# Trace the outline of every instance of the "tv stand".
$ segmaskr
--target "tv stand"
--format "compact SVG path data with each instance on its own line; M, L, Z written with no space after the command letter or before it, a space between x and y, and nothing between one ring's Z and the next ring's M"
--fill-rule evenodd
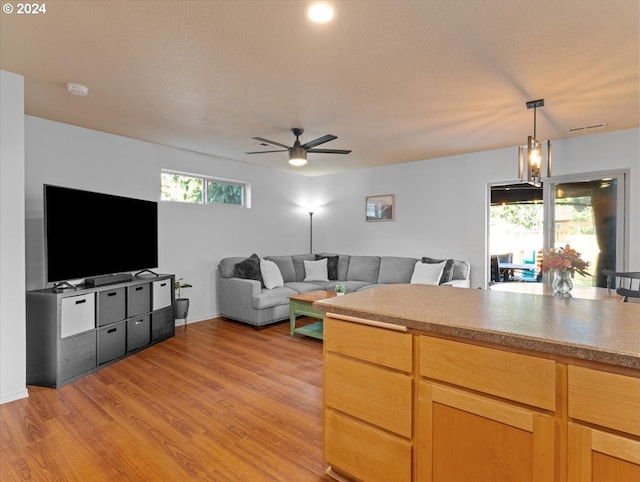
M144 273L148 273L155 277L159 277L158 273L155 272L149 269L145 269L138 272L134 275L134 277L138 277L142 274Z
M173 307L175 295L174 284L175 277L171 274L162 274L155 277L139 278L106 286L78 286L75 290L45 289L26 292L26 384L50 387L59 387L63 385L171 337L176 333Z

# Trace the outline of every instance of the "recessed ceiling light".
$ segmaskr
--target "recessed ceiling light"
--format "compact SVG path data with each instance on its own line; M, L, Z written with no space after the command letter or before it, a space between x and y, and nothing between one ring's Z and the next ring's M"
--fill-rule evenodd
M66 86L69 93L73 95L80 96L84 96L88 95L88 87L85 86L81 84L75 83L67 83Z
M310 20L316 23L326 23L332 20L334 16L334 11L332 7L328 4L324 3L317 3L310 6L307 11L307 15Z

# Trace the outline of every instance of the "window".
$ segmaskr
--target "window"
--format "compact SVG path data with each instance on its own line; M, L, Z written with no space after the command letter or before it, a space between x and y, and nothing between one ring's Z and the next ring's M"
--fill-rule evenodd
M216 203L250 207L248 200L249 185L241 182L206 177L169 171L163 171L161 175L161 200L202 204L209 204Z

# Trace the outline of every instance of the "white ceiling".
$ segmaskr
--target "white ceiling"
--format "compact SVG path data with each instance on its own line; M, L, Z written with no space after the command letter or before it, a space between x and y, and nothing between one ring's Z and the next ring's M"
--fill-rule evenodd
M537 111L537 138L555 140L571 136L567 129L606 122L603 132L640 126L640 3L636 0L511 0L333 1L338 15L329 26L308 23L304 13L310 1L46 1L46 14L33 15L1 14L1 68L25 76L26 114L276 169L286 169L310 176L519 145L533 132L533 110L527 110L525 101L544 98L545 106ZM339 138L321 146L330 149L353 149L350 155L309 154L309 164L298 169L288 165L286 152L250 155L244 153L261 149L251 137L258 136L289 145L293 144L292 127L304 127L302 143L329 133ZM89 97L73 97L65 91L67 81L88 85Z

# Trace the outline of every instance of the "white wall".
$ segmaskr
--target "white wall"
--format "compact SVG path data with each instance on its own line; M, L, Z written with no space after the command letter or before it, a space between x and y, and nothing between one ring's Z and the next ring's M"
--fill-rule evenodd
M25 234L24 211L24 84L23 77L6 71L0 71L0 98L2 102L0 113L0 303L0 404L27 396L26 381L26 348L25 335L26 331L25 292Z
M412 256L451 257L470 261L472 268L472 287L485 286L486 250L485 246L487 190L488 182L517 181L517 147L501 149L315 178L312 182L314 195L318 203L325 205L314 217L314 249L332 252ZM640 129L630 129L553 142L553 175L560 175L618 169L630 169L630 240L629 269L640 270ZM392 222L366 222L364 212L365 196L378 194L396 194L396 220Z
M307 201L310 182L309 178L280 171L264 169L249 165L37 118L26 116L26 206L27 228L27 290L44 288L43 183L52 184L156 201L160 199L160 172L165 168L251 183L252 209L245 209L234 206L201 205L159 202L159 272L175 274L195 286L182 294L191 298L189 321L198 321L218 315L216 295L216 267L220 258L227 256L247 256L256 251L260 255L301 253L308 252L308 214L298 205ZM135 242L134 233L122 233L128 236Z
M308 251L309 215L300 205L310 203L320 205L313 217L314 251L407 256L454 257L472 262L472 287L484 286L487 183L516 181L516 147L313 178L272 170L31 117L23 117L26 144L24 208L21 204L22 184L14 181L22 176L21 157L21 131L22 83L2 73L2 265L1 308L2 348L2 398L24 396L24 279L21 274L21 226L12 227L10 237L5 225L21 223L26 208L26 290L45 287L44 272L42 185L48 183L158 201L161 168L202 174L252 183L252 208L247 210L232 206L206 206L161 202L159 206L159 272L173 273L196 286L187 293L191 301L190 322L217 316L215 267L221 257L232 256L303 253ZM553 142L555 175L616 169L630 169L630 269L640 270L640 128ZM396 221L368 223L364 220L365 196L390 193L396 195ZM5 380L18 387L5 389ZM4 172L11 169L10 180ZM10 272L4 266L16 266Z

